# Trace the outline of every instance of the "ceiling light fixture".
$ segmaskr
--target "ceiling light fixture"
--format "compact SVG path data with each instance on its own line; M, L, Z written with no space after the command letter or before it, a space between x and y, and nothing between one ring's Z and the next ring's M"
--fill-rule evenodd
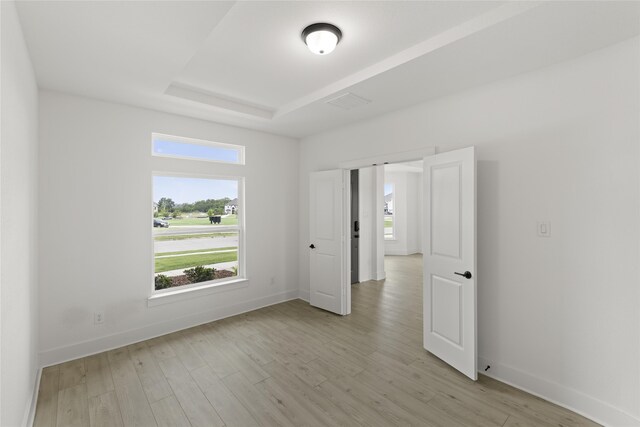
M340 29L334 25L326 23L316 23L306 27L302 32L302 39L313 54L324 55L331 53L335 48L342 36L342 33Z

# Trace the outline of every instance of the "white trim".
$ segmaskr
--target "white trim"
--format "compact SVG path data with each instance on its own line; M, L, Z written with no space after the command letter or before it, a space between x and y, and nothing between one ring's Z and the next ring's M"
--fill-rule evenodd
M156 157L175 158L180 159L201 161L225 164L238 165L245 165L245 147L240 145L216 142L193 138L177 136L153 132L151 140L151 152L152 156ZM214 148L220 148L238 151L238 162L201 158L193 156L185 156L168 154L156 153L154 150L154 143L157 137L173 142L191 145L195 145Z
M129 330L50 349L40 352L40 365L44 367L53 365L99 353L189 328L251 311L290 300L297 299L299 291L295 289L231 305L226 305L202 312L190 314L182 317L174 318Z
M479 357L478 359L479 373L495 379L572 411L603 425L608 426L640 426L640 419L599 399L585 394L579 391L525 372L518 369ZM489 364L490 368L486 373L484 368Z
M383 214L383 237L385 241L397 241L397 223L396 219L398 218L397 214L396 205L397 198L396 187L397 187L396 182L391 181L387 181L387 171L385 167L384 171L383 194L383 199L386 205L386 196L384 189L387 185L391 185L392 205L392 211L390 215L386 213ZM392 234L388 236L385 232L384 221L386 221L386 216L391 216L392 226Z
M416 248L401 250L395 249L385 249L385 255L398 256L407 256L412 255L418 253L420 253L420 250Z
M151 308L157 306L172 303L216 293L243 288L249 286L249 279L242 279L208 282L202 285L194 287L186 287L184 286L157 291L147 299L147 307Z
M424 158L435 154L437 149L433 146L425 147L425 148L400 152L397 152L352 160L339 163L338 167L344 169L358 169L375 165L382 165L386 163L399 163L420 160Z
M35 385L30 400L27 405L25 414L23 418L23 426L33 426L35 420L35 416L37 404L37 400L38 396L42 373L42 368L38 368L36 376Z
M310 298L310 291L304 290L299 290L299 294L298 298L308 303Z
M343 214L342 223L343 227L342 232L342 240L343 252L345 256L342 260L342 269L343 273L342 282L342 300L341 315L347 315L351 314L351 264L352 260L351 255L351 197L350 170L342 170L342 181L343 193Z
M235 180L244 179L244 175L233 175L202 173L194 172L172 171L152 170L152 176L164 176L175 177L192 178L196 178L218 180L224 180L231 181ZM241 171L241 168L236 170Z
M384 206L384 190L385 174L384 165L379 165L374 167L374 190L373 200L374 204L372 213L373 221L372 238L374 242L372 257L372 268L375 280L382 280L386 279L384 256L385 248L386 244L384 238L384 213L381 207Z

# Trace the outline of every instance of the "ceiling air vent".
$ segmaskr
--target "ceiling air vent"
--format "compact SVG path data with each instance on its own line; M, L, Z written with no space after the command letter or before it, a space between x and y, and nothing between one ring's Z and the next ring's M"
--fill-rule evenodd
M327 101L326 103L342 109L349 110L360 107L367 104L371 103L372 101L361 97L349 92Z

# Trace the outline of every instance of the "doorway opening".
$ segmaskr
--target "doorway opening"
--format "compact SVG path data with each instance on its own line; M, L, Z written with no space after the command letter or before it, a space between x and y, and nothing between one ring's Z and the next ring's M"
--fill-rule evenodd
M423 160L418 160L384 165L384 244L385 268L386 272L394 271L399 268L410 268L413 275L422 278L422 249L423 173ZM405 260L399 261L397 257L412 257L413 261Z
M350 244L351 284L364 283L371 281L383 281L387 276L386 271L402 269L399 265L413 265L412 271L419 281L422 275L421 257L422 249L422 197L423 188L422 179L423 163L421 159L359 168L350 170ZM392 257L413 256L413 263L406 261L388 264Z

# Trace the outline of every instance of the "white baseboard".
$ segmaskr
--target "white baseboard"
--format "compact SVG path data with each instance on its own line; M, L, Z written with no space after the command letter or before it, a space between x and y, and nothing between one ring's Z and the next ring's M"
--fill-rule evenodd
M299 290L299 299L309 302L310 296L310 291L306 290Z
M365 274L361 273L358 278L358 282L365 282L373 279L370 273Z
M622 427L640 426L640 419L633 416L605 402L576 390L532 375L517 369L484 359L479 356L478 361L481 373L570 410L605 426ZM484 369L488 365L492 366L485 373Z
M35 415L37 403L37 400L42 373L42 367L37 370L36 378L33 391L30 400L27 405L25 410L25 414L23 418L23 426L31 427L34 423L35 419Z
M374 280L378 281L386 279L386 273L383 269L383 271L377 271Z
M412 249L401 250L395 249L385 249L385 255L398 256L406 256L421 253L420 249L416 248Z
M267 306L298 298L299 290L296 289L231 305L174 319L93 339L47 350L40 353L40 366L45 367L114 349L202 324L251 311Z
M386 257L386 255L397 256L402 256L406 255L405 251L396 249L387 249L386 247L384 253Z

